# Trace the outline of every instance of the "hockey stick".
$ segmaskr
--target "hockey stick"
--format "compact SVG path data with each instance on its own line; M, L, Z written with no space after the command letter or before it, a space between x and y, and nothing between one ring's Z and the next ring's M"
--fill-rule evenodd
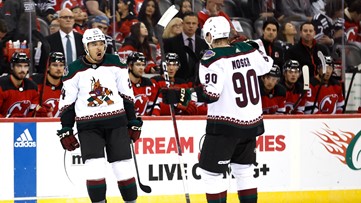
M180 144L179 136L176 119L174 105L170 104L171 115L175 134L177 149L179 162L181 171L181 175L183 184L183 188L185 193L186 203L190 203L190 198L187 185L186 182L186 174L182 157L182 150ZM173 4L165 13L159 21L158 24L159 31L161 31L161 33L172 18L176 15L178 11ZM162 62L162 68L167 88L171 87L170 86L170 82L169 77L167 70L167 66L166 63L164 59L165 56L163 42L162 38L160 37L159 39L160 46L161 50ZM160 33L157 33L161 36Z
M48 57L47 64L46 62L46 67L44 72L44 76L43 85L40 93L39 102L40 106L43 102L44 91L46 84L48 72L50 61L50 55L53 53L50 53Z
M319 59L320 59L322 66L322 74L321 79L320 86L316 94L315 100L312 107L311 114L315 113L314 112L315 107L316 109L316 105L320 92L320 91L323 85L324 80L324 76L326 72L326 63L325 58L322 52L320 51L318 51L317 54Z
M156 94L155 98L152 104L149 115L151 116L155 107L156 103L160 93L160 89L159 88Z
M49 53L49 54L46 65L44 73L44 77L43 81L42 88L39 95L39 104L37 105L41 106L43 103L44 90L46 85L47 78L48 72L50 61L50 57L51 53ZM36 117L37 112L35 108L35 111L33 117Z
M75 185L71 179L68 173L66 165L66 155L67 151L65 148L64 153L64 157L63 158L64 162L63 160L64 170L66 175L68 179L71 183L73 185ZM75 136L79 133L78 132L73 135Z
M351 90L355 76L358 71L361 71L361 64L357 65L359 66L354 67L353 72L349 86L347 92L344 105L343 108L343 113L345 113L347 104L348 102Z
M146 185L144 185L141 183L139 173L138 166L135 153L134 150L134 144L132 139L131 141L131 149L135 165L137 177L139 186L142 191L146 193L151 193L151 187Z
M309 67L306 65L305 64L302 68L303 79L304 83L303 86L303 90L300 96L293 106L293 110L295 110L296 109L303 98L305 94L309 89Z

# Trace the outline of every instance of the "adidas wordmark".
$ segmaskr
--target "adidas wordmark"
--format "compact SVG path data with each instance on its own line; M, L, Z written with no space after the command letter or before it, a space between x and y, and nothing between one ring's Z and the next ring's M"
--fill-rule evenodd
M33 139L28 129L25 129L23 133L21 133L21 135L17 138L15 144L14 142L14 147L36 147L36 143Z

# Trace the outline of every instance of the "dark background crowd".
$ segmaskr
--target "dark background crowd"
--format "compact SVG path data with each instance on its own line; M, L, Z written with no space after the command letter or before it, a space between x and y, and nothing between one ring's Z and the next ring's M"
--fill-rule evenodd
M29 73L30 81L35 75L42 74L49 78L49 54L60 51L64 56L64 72L66 65L85 54L81 36L87 28L98 28L107 36L107 53L117 54L127 62L136 98L138 115L169 115L169 106L162 104L162 95L157 92L163 87L161 65L162 58L167 61L173 87L193 87L199 85L198 68L203 53L208 47L201 35L202 26L210 16L225 16L231 25L230 43L253 40L259 43L254 47L261 50L274 59L274 67L270 73L262 77L260 85L264 114L299 114L322 113L329 114L344 113L349 93L345 91L345 72L354 72L361 61L361 30L360 26L361 14L361 0L204 0L57 0L53 1L43 0L0 0L0 72L5 78L14 73L13 67L19 60L11 60L14 52L25 52L29 58ZM177 105L177 115L206 115L207 104L191 102L188 106ZM177 5L179 12L162 31L156 24L170 5ZM310 88L306 91L303 87L304 82L302 70L304 66L308 66ZM4 86L0 91L0 109L4 101ZM323 54L323 60L317 55L320 50ZM10 112L0 112L4 118ZM43 107L42 100L40 99L39 107ZM39 85L39 94L42 98L42 93ZM140 68L134 66L140 62ZM131 53L133 58L127 60ZM322 66L322 60L327 62Z

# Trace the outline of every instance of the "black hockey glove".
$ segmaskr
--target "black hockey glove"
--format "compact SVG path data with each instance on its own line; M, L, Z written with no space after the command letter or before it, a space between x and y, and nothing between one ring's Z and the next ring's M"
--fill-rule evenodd
M171 88L164 88L160 91L162 91L163 101L163 103L168 104L177 104L179 103L184 106L188 106L188 104L191 99L191 95L192 91L190 89L184 88L177 88L179 89Z
M139 138L141 133L141 130L143 123L142 119L139 116L138 118L134 120L130 120L128 124L128 133L129 137L134 141L132 142L136 142Z
M258 50L259 48L259 44L257 42L250 40L246 40L245 42L252 46L254 48Z
M62 129L57 131L57 135L59 136L61 144L62 144L63 149L70 151L72 151L79 147L80 146L78 140L76 139L74 133L73 135L73 130L69 127L63 127Z

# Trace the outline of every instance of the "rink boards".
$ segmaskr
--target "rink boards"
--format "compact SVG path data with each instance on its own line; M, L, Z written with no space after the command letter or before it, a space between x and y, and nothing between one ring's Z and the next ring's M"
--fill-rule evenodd
M259 137L257 143L257 164L254 175L259 184L259 202L361 202L361 115L346 115L324 116L274 116L265 118L266 133ZM89 202L85 186L85 176L79 150L64 153L55 131L61 127L58 119L0 119L0 202ZM138 189L139 203L185 202L184 193L174 135L174 129L170 117L145 117L141 138L135 145L141 182L145 185L149 185L152 189L152 193L147 194ZM204 133L206 122L205 117L178 117L177 122L183 154L182 158L188 175L187 183L192 202L205 202L197 161L201 137ZM119 202L119 192L110 165L107 166L107 189L108 202ZM229 187L228 202L237 202L235 182L228 174L223 174Z

